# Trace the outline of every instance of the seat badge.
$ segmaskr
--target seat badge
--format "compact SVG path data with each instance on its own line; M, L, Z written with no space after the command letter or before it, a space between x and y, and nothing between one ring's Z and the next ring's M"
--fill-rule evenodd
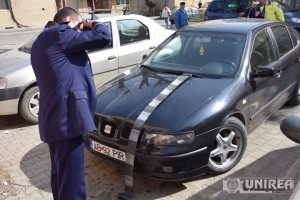
M105 125L104 129L104 133L109 134L107 135L111 134L112 126L108 125Z

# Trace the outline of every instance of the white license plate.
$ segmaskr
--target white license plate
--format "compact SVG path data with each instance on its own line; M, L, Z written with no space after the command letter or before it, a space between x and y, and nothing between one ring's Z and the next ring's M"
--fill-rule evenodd
M92 149L100 153L113 158L120 160L125 162L126 161L125 152L112 148L97 142L90 139L90 145Z

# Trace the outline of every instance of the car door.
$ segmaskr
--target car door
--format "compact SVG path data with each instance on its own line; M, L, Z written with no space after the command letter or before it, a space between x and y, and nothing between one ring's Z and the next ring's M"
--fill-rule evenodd
M281 69L278 69L276 73L277 73L275 81L276 81L282 92L282 94L278 97L276 101L279 107L280 106L285 103L287 99L294 89L297 83L299 74L299 62L300 48L298 44L299 38L293 30L288 31L287 27L283 25L273 26L271 28L274 37L274 41L277 46L279 58L279 62L281 63ZM291 37L295 38L293 43L293 41Z
M104 25L106 25L110 33L111 33L112 39L111 43L104 49L88 51L88 54L91 62L92 68L94 75L94 80L96 87L98 87L102 84L118 74L119 56L118 58L117 43L119 42L117 36L116 30L117 30L113 21L108 21L110 22L103 22Z
M117 20L118 35L120 42L118 47L119 57L119 73L125 70L142 61L144 55L148 55L155 47L153 39L148 26L140 21L136 19L125 19L121 20Z
M277 85L273 84L275 77L271 77L257 78L249 78L247 83L249 87L249 94L247 98L248 106L247 105L249 120L249 129L251 130L268 117L272 111L272 106L273 100L278 94L279 90ZM251 77L251 73L253 73L257 66L270 66L275 69L280 68L280 63L276 59L276 55L274 50L274 46L271 39L268 31L265 29L256 34L254 38L250 56L249 71L249 77Z

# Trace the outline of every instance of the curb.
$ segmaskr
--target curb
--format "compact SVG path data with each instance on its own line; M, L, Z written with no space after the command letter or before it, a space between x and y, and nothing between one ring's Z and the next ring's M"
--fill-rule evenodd
M42 27L23 27L21 28L4 29L2 31L0 28L0 33L7 33L18 32L29 31L33 31L42 30Z

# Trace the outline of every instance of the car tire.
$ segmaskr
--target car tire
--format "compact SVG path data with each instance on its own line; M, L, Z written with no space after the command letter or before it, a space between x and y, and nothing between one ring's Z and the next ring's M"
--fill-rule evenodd
M238 119L234 117L231 117L226 120L224 124L220 129L215 139L209 158L208 162L207 173L212 175L216 175L224 173L232 169L241 159L244 154L247 144L247 131L243 123Z
M25 91L22 96L20 100L19 107L19 112L22 117L26 120L31 123L36 124L38 123L38 118L39 104L38 99L39 101L39 89L37 86L33 86Z
M292 105L296 106L300 104L300 80L299 82L298 80L297 85L292 94L292 96L287 103L291 105Z

